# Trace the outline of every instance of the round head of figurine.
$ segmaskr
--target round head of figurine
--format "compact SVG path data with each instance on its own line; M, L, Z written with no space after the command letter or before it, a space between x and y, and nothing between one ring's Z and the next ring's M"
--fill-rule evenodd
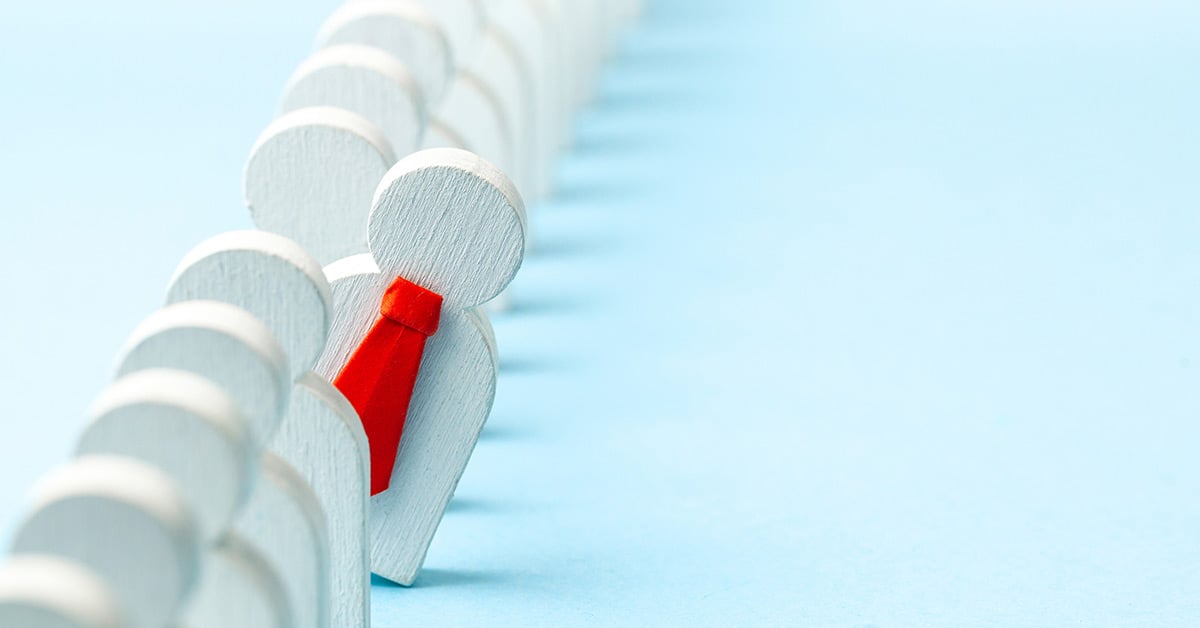
M269 443L286 409L290 390L287 363L283 351L268 328L250 313L233 305L214 301L188 301L168 306L147 317L132 333L118 361L117 375L123 376L139 371L162 368L186 371L211 380L232 398L247 421L257 447L263 447Z
M295 111L280 117L265 130L252 150L244 172L244 194L254 222L261 229L286 236L298 243L323 265L343 258L368 252L365 229L373 194L380 180L395 161L395 155L379 128L362 116L334 107L314 107Z
M464 66L472 58L479 36L485 25L484 0L439 0L434 2L424 2L436 22L443 28L450 43L456 66Z
M188 502L204 540L212 541L223 533L249 494L254 482L258 451L235 401L213 382L189 372L167 369L147 369L120 378L101 394L91 407L91 421L80 436L76 450L78 456L97 454L117 455L144 462L169 475Z
M383 274L402 277L443 296L445 309L461 309L479 305L498 295L513 278L523 260L525 224L523 204L512 183L499 169L474 154L462 150L441 148L417 152L400 161L385 175L376 192L368 226L368 240L373 258Z
M123 456L84 456L45 476L34 490L34 504L12 539L13 554L49 554L69 559L89 569L111 586L131 627L165 626L173 618L194 582L200 559L200 539L188 504L169 477L152 466Z
M354 44L373 47L385 51L406 65L429 103L434 104L439 102L453 73L452 52L446 34L431 13L420 1L364 0L357 2L346 2L334 11L321 27L317 39L317 48Z
M167 303L172 304L185 301L206 300L232 304L252 314L269 328L287 355L293 380L312 368L324 349L332 314L332 294L320 264L297 243L285 237L263 231L232 231L206 240L189 252L178 266L168 288Z
M113 590L96 573L73 561L50 555L17 555L9 558L0 568L0 626L22 626L34 628L119 628L127 624Z
M384 50L364 45L339 45L317 51L294 72L284 91L281 107L283 113L314 106L333 106L353 112L371 121L381 129L396 154L406 154L417 149L427 115L426 98L404 63Z

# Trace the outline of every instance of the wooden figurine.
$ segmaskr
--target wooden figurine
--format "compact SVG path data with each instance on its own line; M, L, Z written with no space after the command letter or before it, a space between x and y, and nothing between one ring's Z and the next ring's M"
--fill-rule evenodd
M503 35L504 40L512 44L528 73L527 81L530 101L528 113L530 152L530 184L523 194L530 203L549 197L554 160L557 151L562 105L557 97L556 87L561 69L561 57L557 48L562 45L554 5L540 0L495 0L487 5L487 20L490 27Z
M517 163L516 136L501 97L489 83L473 71L465 70L457 73L451 84L446 96L434 112L431 123L434 128L446 130L441 133L430 133L423 144L423 148L459 148L471 151L487 159L506 172L514 169Z
M263 323L245 311L229 304L212 301L192 301L166 307L149 316L134 330L118 362L117 375L124 375L145 369L168 368L192 372L213 381L231 397L246 420L257 448L261 449L274 435L287 402L288 386L288 368L285 357L275 338Z
M50 555L18 555L7 560L0 568L0 626L19 628L122 628L128 624L123 618L121 609L111 587L92 571L72 561Z
M177 267L168 285L166 299L168 306L195 301L218 302L233 306L253 316L276 340L287 359L287 381L293 381L309 371L323 352L332 316L332 293L319 262L297 243L281 235L258 230L242 230L223 233L205 240L186 254Z
M210 542L224 532L249 495L256 472L257 450L245 420L229 395L214 383L191 372L168 369L149 369L134 372L117 380L93 403L90 422L79 439L76 455L110 454L136 458L165 472L177 485L195 515L202 539Z
M400 161L380 182L368 226L370 253L341 260L325 268L334 290L335 314L330 340L316 370L334 381L358 409L371 442L373 488L371 526L372 568L377 573L402 584L412 584L489 412L495 391L496 363L489 332L478 323L482 313L471 309L498 295L515 275L523 256L525 230L522 200L501 171L473 154L453 149L434 149L417 153ZM410 401L397 404L397 395L402 396L399 373L416 375ZM381 369L394 369L395 378L380 377ZM409 370L414 353L419 359L419 371ZM378 479L389 481L384 491Z
M122 375L148 369L168 368L189 371L215 381L236 402L259 449L273 440L291 391L289 365L273 334L260 320L237 306L215 301L187 301L170 305L150 316L135 330L117 370ZM277 457L267 452L259 461L259 476L248 499L230 527L257 549L277 573L285 574L285 588L294 623L298 628L324 628L329 625L329 584L328 534L320 503L301 475ZM233 586L233 582L216 582L218 590ZM216 600L233 594L217 593Z
M262 556L273 571L283 575L284 591L295 628L326 628L330 626L330 587L328 541L328 531L318 498L304 479L290 465L271 453L265 453L260 462L260 475L250 499L231 528ZM238 594L235 581L218 581L211 599L219 603Z
M208 239L187 254L171 280L167 300L171 303L199 300L219 301L238 306L262 321L274 334L290 358L292 390L287 412L269 448L304 477L319 500L328 522L333 626L369 626L369 557L367 541L369 447L359 417L341 393L326 380L311 371L325 346L332 315L332 295L321 266L296 243L282 236L262 231L233 231Z
M13 536L12 550L15 555L33 554L55 556L71 560L89 569L110 588L129 627L136 628L162 628L173 619L194 583L199 560L200 540L189 506L170 478L154 467L125 457L106 456L84 456L47 475L35 489L34 505Z
M178 623L179 628L291 628L294 624L283 577L255 547L234 531L225 535L216 546L211 547L204 560L203 574Z
M404 63L415 79L426 102L432 107L441 102L454 72L455 66L450 41L435 16L419 2L390 0L363 0L343 4L329 16L320 28L316 44L318 49L349 44L365 45L382 50Z
M445 32L456 58L455 65L462 65L465 59L469 59L475 52L480 32L483 28L485 15L484 5L488 0L405 0L419 3L427 9Z
M166 306L136 328L118 360L117 379L96 400L72 462L47 476L37 488L31 510L12 535L12 556L0 566L0 627L41 628L357 628L370 626L369 570L404 585L413 584L491 409L499 364L495 336L482 306L502 294L520 267L530 236L519 188L534 200L549 194L552 156L569 138L569 112L594 94L595 74L618 30L642 7L640 0L362 0L345 3L323 24L315 51L288 80L279 117L256 142L245 169L245 199L260 231L232 232L207 240L186 256L170 282Z
M362 45L339 45L318 50L296 70L285 88L281 109L283 113L314 106L334 106L360 115L376 124L383 132L395 154L404 156L419 147L428 116L426 101L407 65L381 49Z
M483 38L482 4L458 1L427 3L388 0L366 0L344 4L326 21L318 38L318 46L355 44L373 47L388 53L420 77L431 115L423 148L448 147L466 149L481 155L510 173L518 168L518 136L512 120L517 112L506 110L520 94L502 91L521 81L511 46L501 46L498 77L468 66L478 55L476 50ZM375 102L381 100L379 81L359 80L352 90ZM385 111L365 115L378 126L389 117ZM397 150L397 158L411 151ZM414 68L434 68L423 73Z
M535 122L538 114L533 82L532 63L522 54L523 46L512 39L511 34L489 22L483 30L476 50L463 69L468 71L484 84L497 97L512 134L510 149L513 155L513 164L504 171L526 197L531 195L536 187L534 169L536 151L539 146Z
M322 265L367 251L366 226L375 188L396 159L389 144L377 126L359 115L333 107L316 107L298 110L280 117L263 132L252 150L244 173L244 194L254 222L262 230L284 235L298 243Z

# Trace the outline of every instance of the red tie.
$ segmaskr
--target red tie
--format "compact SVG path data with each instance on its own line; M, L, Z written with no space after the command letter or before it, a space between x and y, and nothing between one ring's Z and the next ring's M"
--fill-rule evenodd
M427 338L435 333L439 322L442 297L403 278L397 278L384 293L380 309L381 316L357 348L334 382L358 412L369 442L371 463L371 494L376 495L388 488L404 425Z

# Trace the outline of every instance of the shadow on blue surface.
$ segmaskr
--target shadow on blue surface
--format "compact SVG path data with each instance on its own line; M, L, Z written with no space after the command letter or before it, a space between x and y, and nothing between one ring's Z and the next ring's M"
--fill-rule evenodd
M542 356L534 356L512 357L502 356L500 360L500 369L502 374L506 375L551 372L560 372L570 368L568 364L560 359Z
M451 501L447 509L447 513L460 514L492 514L514 510L517 506L508 501L492 500L476 498L465 498L456 496Z
M532 439L536 436L535 432L531 429L509 426L494 426L490 424L485 427L480 436L480 441L487 442L515 441Z
M514 297L512 304L504 313L505 315L518 316L554 314L570 314L587 308L583 301L569 299L541 298L526 298Z
M620 208L620 204L614 205L610 204L632 199L645 192L646 188L636 185L627 185L614 179L597 179L595 180L565 180L557 187L555 197L555 206L562 207L576 202L604 200L610 202L608 207L615 210ZM592 241L578 242L564 242L557 240L546 243L539 242L530 252L530 257L539 258L566 253L575 254L613 251L611 243ZM641 149L633 144L623 144L624 140L618 137L600 137L595 139L599 146L594 145L590 148L597 153L612 153L618 157L622 154L629 154Z
M484 571L433 569L427 568L422 570L416 582L409 588L373 574L371 575L371 586L397 590L451 587L478 586L487 586L510 581L513 575L502 572L488 572Z

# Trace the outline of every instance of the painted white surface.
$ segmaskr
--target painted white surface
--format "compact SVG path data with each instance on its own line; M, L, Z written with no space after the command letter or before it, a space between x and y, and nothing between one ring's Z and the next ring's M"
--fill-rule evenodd
M377 318L380 298L397 275L444 296L440 328L427 342L389 490L371 498L372 567L375 573L405 585L413 583L435 532L477 440L494 398L496 363L488 334L477 321L483 312L470 309L497 295L512 280L523 258L524 226L522 203L511 184L496 168L471 153L452 149L433 149L412 155L398 163L381 182L368 226L372 253L343 260L326 268L335 295L335 318L328 347L316 370L329 378L335 377Z
M226 533L220 543L210 549L204 559L202 574L194 592L176 624L180 628L289 628L294 625L282 575L274 569L258 550L236 533Z
M301 475L281 459L267 452L260 462L261 472L252 495L231 528L259 552L273 571L283 575L284 589L296 628L325 628L330 626L330 591L328 533L323 513L317 497ZM218 581L213 598L219 600L236 594L228 591L237 584L231 581Z
M331 317L332 299L329 285L318 263L296 243L280 235L259 231L240 231L218 235L194 248L177 270L168 291L169 302L206 298L232 304L254 315L270 329L290 357L293 382L286 414L269 448L308 481L321 506L327 521L330 559L331 617L334 626L369 626L369 556L366 543L369 488L369 447L356 411L331 384L310 371L324 348Z
M564 35L548 3L543 0L496 0L486 5L490 28L504 34L504 38L517 50L527 75L524 81L527 86L529 102L526 114L529 131L525 138L529 145L529 183L527 189L521 190L528 204L532 204L547 197L550 191L554 164L564 112L565 102L558 98L563 59L559 51Z
M8 558L0 567L0 626L16 628L121 628L124 624L120 607L112 589L94 573L77 563L50 555L19 555Z
M223 532L250 493L256 469L257 450L248 426L233 399L223 390L208 379L187 371L155 368L133 372L118 379L98 397L90 409L91 420L80 436L76 455L108 454L134 458L155 467L169 476L181 492L195 517L202 539L209 543Z
M167 304L197 300L217 301L237 306L254 316L270 330L287 356L293 379L309 370L323 351L330 321L331 293L319 262L297 243L285 237L264 231L246 230L227 232L211 237L195 247L184 256L173 275L167 291Z
M297 242L323 265L367 251L366 226L375 187L397 158L379 128L365 118L338 108L318 107L299 110L280 117L263 132L251 152L244 174L244 195L254 222L260 229L281 234Z
M315 52L295 71L284 90L280 111L286 113L309 107L330 106L353 112L369 120L381 129L394 152L402 155L413 151L419 146L428 115L426 98L406 64L383 50L372 46L347 44L323 48Z
M456 148L463 147L487 159L507 172L516 166L515 135L501 99L494 89L484 79L473 72L464 70L459 72L453 80L446 96L434 114L432 123L448 130L446 135L427 137L424 148Z
M288 461L310 486L322 508L328 527L329 564L332 625L365 626L370 625L370 568L368 542L370 472L369 445L357 413L341 393L317 373L308 372L294 385L288 413L270 449L282 459Z
M189 301L168 306L147 317L133 332L118 360L117 375L124 375L144 369L167 368L189 371L211 380L232 397L249 424L256 446L261 447L270 440L280 422L290 388L286 358L270 330L260 321L246 311L231 305L214 301Z
M456 65L461 65L463 59L469 58L473 53L478 41L479 33L483 27L485 11L483 7L486 0L418 0L434 17L446 33L453 51Z
M432 106L440 102L454 72L453 55L448 38L438 21L421 3L414 0L362 0L342 4L322 25L317 37L317 48L349 44L357 44L376 47L389 53L406 66L416 80L426 101Z
M162 628L175 614L194 584L199 560L199 533L185 500L169 477L152 466L123 457L98 455L82 457L44 477L35 489L32 507L13 537L13 554L49 554L76 561L93 571L113 591L131 628Z
M509 149L512 153L513 163L505 171L524 195L532 195L536 186L534 173L538 136L534 123L537 115L537 104L533 84L534 77L531 63L525 56L522 48L508 32L489 23L483 30L475 53L465 68L494 94L510 127L511 141Z

